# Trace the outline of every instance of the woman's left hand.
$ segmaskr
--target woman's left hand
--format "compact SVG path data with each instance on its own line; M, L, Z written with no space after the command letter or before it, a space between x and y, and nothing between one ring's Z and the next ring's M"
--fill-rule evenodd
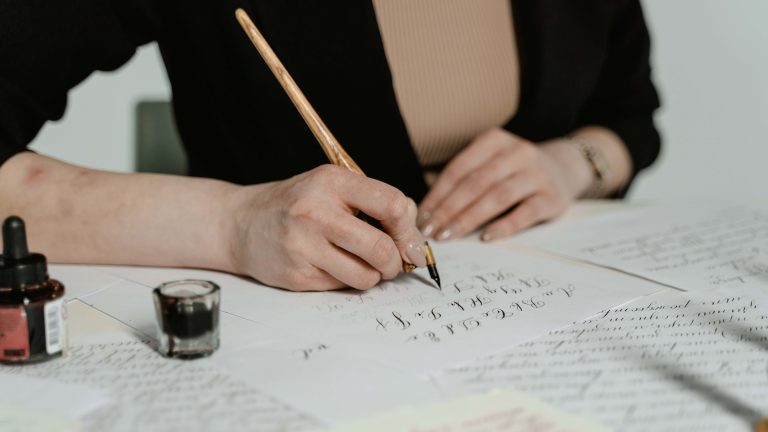
M537 145L496 127L481 135L449 163L419 207L419 225L426 237L433 237L439 241L462 237L503 214L483 231L482 239L488 241L511 235L531 226L558 216L591 185L593 174L587 161L581 154L575 145L567 140L555 140Z

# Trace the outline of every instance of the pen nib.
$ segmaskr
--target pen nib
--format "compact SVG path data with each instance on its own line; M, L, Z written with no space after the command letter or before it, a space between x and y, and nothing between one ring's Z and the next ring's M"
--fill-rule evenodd
M428 242L425 242L425 246L427 265L428 270L431 278L436 282L437 286L441 289L441 285L439 273L438 273L435 259L431 248Z

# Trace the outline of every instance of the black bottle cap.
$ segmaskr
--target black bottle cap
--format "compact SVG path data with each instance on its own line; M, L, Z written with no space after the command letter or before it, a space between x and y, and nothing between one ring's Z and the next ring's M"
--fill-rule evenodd
M37 253L29 253L28 248L24 223L22 219L16 216L10 216L5 221L2 228L3 244L3 253L0 257L0 288L22 289L26 286L39 284L48 280L47 262L45 256Z

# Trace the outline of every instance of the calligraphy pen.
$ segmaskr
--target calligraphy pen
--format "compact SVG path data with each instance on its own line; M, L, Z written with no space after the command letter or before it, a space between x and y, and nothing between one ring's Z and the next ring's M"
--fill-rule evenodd
M319 143L331 163L347 169L360 175L365 176L362 170L342 147L316 112L261 33L244 10L238 8L235 15L241 26L295 106ZM425 242L425 247L427 266L430 276L440 288L440 279L432 250L428 242ZM416 267L412 264L404 262L403 266L404 272L410 272Z
M754 425L754 431L757 432L768 432L768 418L760 418Z

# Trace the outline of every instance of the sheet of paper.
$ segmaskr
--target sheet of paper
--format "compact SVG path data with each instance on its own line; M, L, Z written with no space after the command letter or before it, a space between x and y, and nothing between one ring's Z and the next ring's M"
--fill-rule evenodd
M626 211L573 223L539 228L517 238L516 242L537 247L629 272L682 289L704 291L723 287L734 288L759 288L768 293L768 204L738 205L733 204L699 203L674 205Z
M93 266L53 264L49 266L49 273L51 278L59 280L65 284L65 299L71 300L80 298L98 291L120 281L120 278L115 277L104 272L98 271Z
M0 408L0 430L4 432L77 432L81 430L81 425L78 419L70 415L63 414L57 411L42 411L37 407L9 402L4 401Z
M329 429L326 432L420 432L528 432L532 431L543 432L607 432L607 429L589 420L565 413L534 398L519 392L507 390L484 394L420 408L413 408Z
M230 313L290 333L308 336L358 356L365 356L407 371L424 374L500 351L611 307L659 290L658 286L626 276L513 252L494 246L482 245L472 240L436 245L435 249L443 279L443 289L438 290L424 272L406 275L365 292L292 293L263 286L234 276L211 272L158 269L109 270L150 287L171 279L200 277L213 280L222 286L222 309Z
M239 317L223 311L220 317L221 347L213 356L203 361L241 382L249 384L271 395L287 400L319 419L329 422L346 421L375 414L383 410L416 404L425 404L439 399L441 395L432 382L416 375L394 369L380 362L349 354L341 355L334 345L299 335L292 335L278 328L274 328ZM123 281L82 300L91 306L134 328L147 340L156 338L154 309L150 288L131 282ZM329 388L334 388L334 398L327 397Z
M72 301L67 304L67 317L66 321L68 329L67 332L69 346L99 344L116 342L133 341L139 338L137 331L131 327L109 316L79 300Z
M576 325L559 330L505 353L445 372L437 381L448 394L459 395L510 387L532 394L560 408L594 418L611 427L624 431L747 431L757 418L768 412L768 300L719 294L683 293L670 290L603 313Z
M426 405L443 399L443 395L430 379L396 369L382 362L338 351L333 344L303 342L288 338L284 343L247 348L233 353L217 356L211 359L216 367L282 400L287 400L309 414L329 424L352 421L405 407Z
M151 288L137 283L123 280L111 286L94 294L83 297L80 301L108 315L133 329L145 340L157 341L157 321ZM267 326L232 314L221 310L220 317L220 347L216 354L227 353L250 347L267 346L283 346L287 343L297 347L316 341L309 341L300 336L289 334L280 329Z
M206 361L187 362L162 358L142 341L74 346L65 359L21 367L0 367L0 372L98 388L108 393L115 402L85 417L83 421L85 431L227 431L249 429L264 431L298 431L318 428L324 425L298 409L276 399L214 368Z
M46 380L7 373L0 370L0 430L5 432L28 431L49 431L53 432L74 431L80 424L80 418L108 404L111 400L104 392L94 388L78 384L68 384L52 379Z

